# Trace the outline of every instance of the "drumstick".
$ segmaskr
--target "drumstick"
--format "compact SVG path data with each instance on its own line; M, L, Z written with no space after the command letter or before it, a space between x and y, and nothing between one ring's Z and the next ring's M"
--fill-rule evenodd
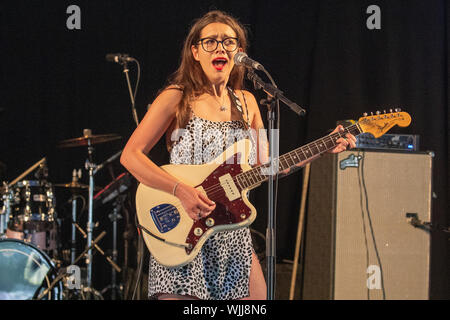
M10 183L9 182L8 187L10 187L15 184L19 181L21 180L27 175L35 169L46 161L46 157L44 157L35 164L28 169L18 177Z

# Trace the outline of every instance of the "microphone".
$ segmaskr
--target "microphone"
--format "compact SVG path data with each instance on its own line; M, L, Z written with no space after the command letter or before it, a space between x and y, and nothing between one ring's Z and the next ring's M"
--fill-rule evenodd
M131 57L130 58L128 54L116 53L108 53L110 54L106 54L106 60L110 62L121 63L132 61L135 59Z
M263 66L261 64L254 60L250 58L249 58L247 54L243 52L239 52L235 54L234 59L234 63L237 65L241 65L246 67L251 68L258 70L264 71L265 70Z

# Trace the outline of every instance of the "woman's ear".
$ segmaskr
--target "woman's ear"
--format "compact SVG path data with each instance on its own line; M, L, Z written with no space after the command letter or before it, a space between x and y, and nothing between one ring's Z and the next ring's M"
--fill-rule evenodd
M198 61L199 61L198 47L194 45L192 45L191 48L192 53L195 60Z
M243 52L243 49L241 48L238 49L239 52Z

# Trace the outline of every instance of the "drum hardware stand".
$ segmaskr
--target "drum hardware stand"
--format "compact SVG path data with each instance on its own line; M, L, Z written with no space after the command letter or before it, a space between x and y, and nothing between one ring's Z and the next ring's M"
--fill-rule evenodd
M4 189L4 194L2 195L3 203L3 207L0 211L0 239L6 238L6 230L8 225L11 208L10 204L9 187L7 183L3 181Z
M117 263L118 254L117 247L117 221L123 218L120 213L124 201L127 196L125 195L119 195L114 202L114 206L113 211L108 217L112 221L113 225L113 243L112 260ZM123 288L122 285L116 285L116 270L113 266L111 276L111 284L104 288L101 292L103 295L107 290L111 289L111 299L114 300L116 299L116 290L120 297L121 296L121 292ZM120 269L117 271L120 272Z
M112 258L105 254L105 252L96 244L95 244L92 246L105 257L105 258L111 265L114 270L120 273L121 271L121 269ZM83 236L83 238L87 238L87 233L76 223L74 223L75 226L78 230ZM98 225L98 221L94 226L97 227ZM75 264L76 263L76 259L75 261L71 264Z
M76 227L80 228L79 227L76 223L77 219L77 199L78 195L74 194L73 194L70 201L72 202L72 216L71 237L71 260L70 258L71 264L74 264L75 259L76 255ZM82 173L80 168L77 172L77 170L73 168L72 175L72 181L73 183L77 183L79 178L81 178Z
M59 271L59 275L53 280L49 287L44 290L37 298L37 300L40 300L44 298L53 287L67 275L67 269L62 267ZM96 248L97 250L97 243L107 234L104 230L99 236L92 241L90 246L85 249L77 258L74 262L74 264L75 264L84 257L87 252L92 250L92 248ZM95 290L94 290L89 287L85 288L83 288L84 291L89 292L93 292L98 294L99 293Z

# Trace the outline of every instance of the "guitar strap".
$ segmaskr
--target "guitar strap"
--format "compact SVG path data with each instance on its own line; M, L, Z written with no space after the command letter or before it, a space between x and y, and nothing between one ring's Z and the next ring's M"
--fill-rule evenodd
M245 126L245 127L247 131L250 127L250 123L248 123L248 122L244 120L244 116L242 103L240 102L239 98L231 87L227 87L228 91L229 91L232 103L232 104L239 112L241 120ZM248 115L248 108L245 97L245 94L243 94L245 106L246 111L247 119L249 122Z

